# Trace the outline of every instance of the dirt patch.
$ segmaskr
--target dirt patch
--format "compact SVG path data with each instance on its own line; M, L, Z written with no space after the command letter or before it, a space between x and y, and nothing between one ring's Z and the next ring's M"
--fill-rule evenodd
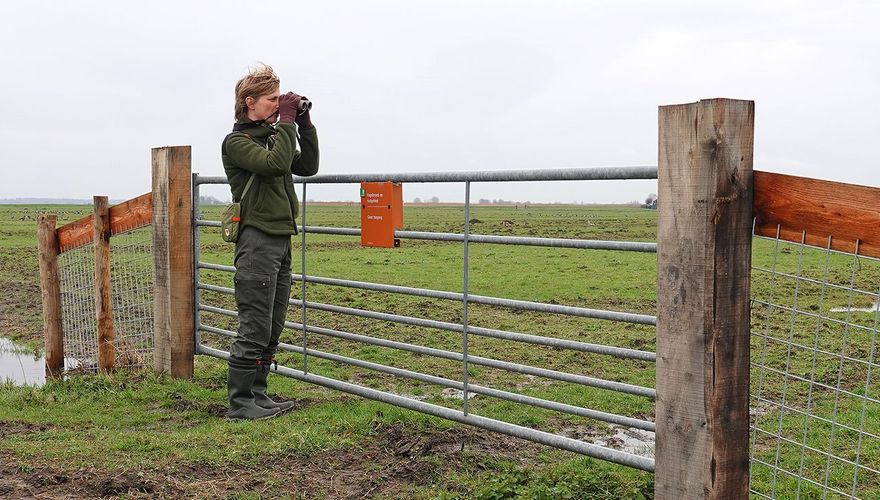
M131 471L112 473L90 469L82 469L67 471L45 464L25 465L13 455L5 452L0 452L0 498L97 498L116 497L122 495L132 498L177 496L183 494L182 490L175 488L173 484L161 484L143 474Z
M105 497L121 495L141 494L150 494L155 492L156 488L151 481L145 480L137 474L127 472L114 477L104 477L95 482L88 485L101 496Z
M358 498L405 496L412 487L434 484L449 470L461 470L466 464L481 469L481 461L487 457L498 458L519 458L535 455L540 447L522 440L469 427L424 431L401 423L385 424L378 420L373 427L373 435L358 448L324 451L311 455L297 455L272 459L263 467L271 473L258 473L263 479L263 484L276 483L283 471L300 471L292 476L286 475L284 490L273 493L353 499ZM252 481L259 482L255 476Z
M23 434L27 434L39 432L43 432L51 428L51 426L44 424L36 424L18 421L4 421L0 421L0 438L4 438L8 436Z
M480 470L485 458L521 458L536 455L540 447L522 440L469 427L459 427L443 430L425 430L400 423L386 424L377 418L372 434L357 447L319 451L315 453L263 457L250 463L219 465L192 463L179 463L148 471L125 470L61 469L51 464L25 464L13 454L0 451L0 497L29 497L52 498L77 497L96 498L100 497L157 498L196 496L203 497L225 497L244 492L265 496L291 496L343 498L402 497L415 486L434 484L447 472L468 466Z
M422 457L433 455L442 455L448 458L467 452L471 454L490 454L497 457L511 458L522 454L525 448L533 446L537 451L540 447L519 439L471 427L457 427L440 431L420 432L399 423L388 425L374 425L378 442L383 449L397 456Z

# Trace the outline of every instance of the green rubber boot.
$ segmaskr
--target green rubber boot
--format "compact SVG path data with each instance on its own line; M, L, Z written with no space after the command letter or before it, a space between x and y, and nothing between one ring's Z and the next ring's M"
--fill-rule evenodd
M256 405L262 408L271 409L278 409L281 413L292 409L295 403L291 401L281 402L276 402L267 396L267 380L269 372L269 363L258 367L256 371L253 387L254 400Z
M258 371L256 366L244 368L230 364L227 379L229 402L229 409L227 416L232 419L245 419L254 420L270 418L279 414L280 410L273 408L264 408L255 404L255 398L253 390L254 381Z

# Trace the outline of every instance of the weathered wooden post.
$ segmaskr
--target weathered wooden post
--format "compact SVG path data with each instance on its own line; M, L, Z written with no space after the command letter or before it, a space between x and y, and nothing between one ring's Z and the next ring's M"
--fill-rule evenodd
M60 280L58 269L59 246L56 230L57 216L42 213L38 219L38 249L42 303L46 370L46 375L50 377L57 377L62 374L64 366L64 354L62 326Z
M156 148L152 149L153 235L154 281L154 361L156 371L169 373L176 378L191 378L193 373L194 339L194 305L191 172L191 146L186 146Z
M93 196L94 208L93 231L95 270L95 304L99 366L100 371L112 371L115 366L115 339L112 308L111 266L110 257L110 220L109 205L107 196Z
M712 99L688 104L659 107L659 181L656 448L655 492L657 499L748 498L749 388L749 347L754 101Z

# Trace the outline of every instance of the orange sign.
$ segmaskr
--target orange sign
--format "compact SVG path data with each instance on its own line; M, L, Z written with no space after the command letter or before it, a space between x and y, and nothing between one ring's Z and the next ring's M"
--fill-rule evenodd
M361 246L393 248L399 246L399 239L394 238L394 230L403 228L403 209L402 184L387 182L361 182Z

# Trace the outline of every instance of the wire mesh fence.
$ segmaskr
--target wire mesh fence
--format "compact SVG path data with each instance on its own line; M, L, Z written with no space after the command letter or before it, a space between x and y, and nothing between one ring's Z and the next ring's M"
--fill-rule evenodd
M88 371L96 371L98 367L98 349L96 333L95 295L94 244L88 244L58 255L58 264L61 293L61 313L64 342L65 362L67 369L76 368Z
M139 368L151 365L153 352L153 288L152 239L151 228L147 226L116 234L111 239L111 279L114 339L116 357L115 364L116 368ZM97 321L95 307L95 245L91 243L60 254L58 263L61 291L61 314L66 368L89 372L97 371L99 367L99 354L97 338Z
M111 239L111 282L117 367L140 368L151 364L154 344L153 333L153 281L152 238L151 228L148 226L114 235Z
M753 496L763 498L877 498L880 494L880 389L875 372L878 367L876 352L880 274L880 260L859 255L857 245L852 254L831 250L831 238L825 248L782 241L777 238L756 237L754 241L752 283L751 398L750 491Z

